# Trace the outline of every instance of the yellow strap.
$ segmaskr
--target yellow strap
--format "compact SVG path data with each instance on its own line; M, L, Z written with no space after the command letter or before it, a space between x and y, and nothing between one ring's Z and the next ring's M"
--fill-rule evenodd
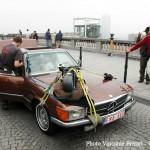
M82 77L82 75L80 71L73 68L72 68L67 72L74 71L75 72L79 80L85 95L89 105L90 109L90 115L92 115L92 108L93 110L94 114L97 124L98 122L98 118L96 112L95 107L92 100L91 101L91 97L90 97L88 92L84 81Z
M47 88L44 90L44 94L42 98L41 99L40 105L41 103L42 105L45 104L45 103L47 100L49 96L49 91L52 89ZM54 81L49 84L49 86L53 87L57 82L61 79L62 75L61 76L57 76Z
M86 70L83 71L96 75L104 77L104 75L93 72Z
M77 70L78 69L71 68L68 72L74 71L76 73L77 77L78 78L83 90L84 94L86 97L88 104L90 108L90 114L91 116L94 111L95 120L96 118L96 123L98 123L98 118L96 112L95 107L91 98L92 97L90 97L88 92L84 81L82 76L81 71ZM49 96L49 90L51 89L47 88L44 92L45 93L41 100L41 103L39 104L44 104L48 98ZM59 77L57 76L54 81L49 84L51 87L55 85L54 84L58 82L62 77L62 76ZM93 108L93 112L92 110Z
M92 74L100 76L105 77L105 75L99 74L94 72L91 72L92 71L84 70L84 71ZM116 77L113 77L113 79L116 79ZM83 71L83 70L82 70Z

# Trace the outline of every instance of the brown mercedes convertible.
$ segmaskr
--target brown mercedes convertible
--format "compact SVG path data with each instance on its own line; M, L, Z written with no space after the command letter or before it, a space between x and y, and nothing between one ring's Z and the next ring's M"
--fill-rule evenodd
M84 126L86 131L95 128L99 125L105 125L123 117L126 113L126 111L132 107L136 103L132 96L133 92L132 87L113 78L107 78L82 69L79 65L68 52L62 49L31 48L22 48L23 57L24 65L21 70L21 75L16 76L13 72L8 74L6 71L1 68L0 75L0 99L11 101L22 102L29 108L35 111L36 115L37 122L40 128L44 133L51 134L55 132L56 125L63 127L69 127Z

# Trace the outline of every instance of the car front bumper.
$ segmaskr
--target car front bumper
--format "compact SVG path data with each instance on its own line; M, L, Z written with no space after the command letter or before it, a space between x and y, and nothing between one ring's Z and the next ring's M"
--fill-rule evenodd
M53 117L51 117L51 121L56 124L62 127L73 127L85 125L91 124L91 121L87 118L74 121L70 122L64 122ZM119 110L114 112L107 115L101 116L103 118L113 115L114 115L120 112L125 110L126 111L132 107L136 102L132 97L132 100L125 104L123 108L119 109Z

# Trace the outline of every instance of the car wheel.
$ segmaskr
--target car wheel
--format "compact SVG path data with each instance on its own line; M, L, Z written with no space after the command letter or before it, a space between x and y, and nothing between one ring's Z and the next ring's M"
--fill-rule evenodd
M55 132L55 124L51 122L50 116L44 106L42 105L37 104L36 107L36 118L39 126L42 131L47 134L54 134Z

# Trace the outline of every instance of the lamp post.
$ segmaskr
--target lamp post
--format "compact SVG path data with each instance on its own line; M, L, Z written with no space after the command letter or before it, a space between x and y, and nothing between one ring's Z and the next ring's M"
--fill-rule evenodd
M110 50L108 54L108 56L112 56L111 55L113 48L113 41L114 37L113 39L114 34L112 33L110 33Z

